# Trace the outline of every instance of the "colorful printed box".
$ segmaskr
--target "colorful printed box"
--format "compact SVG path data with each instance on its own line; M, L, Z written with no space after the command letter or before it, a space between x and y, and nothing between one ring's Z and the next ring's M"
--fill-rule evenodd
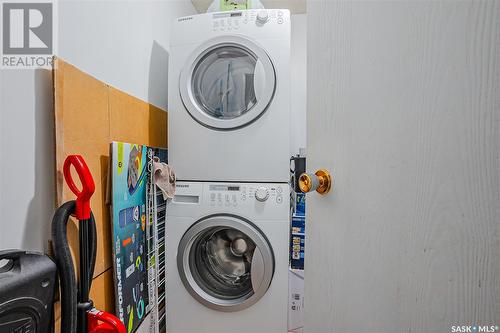
M135 331L143 320L149 309L148 271L146 233L146 212L147 158L147 147L143 145L138 145L119 142L113 142L111 146L112 154L112 194L113 248L115 283L116 314L125 325L129 333Z
M292 269L304 269L305 245L305 216L292 215L291 231L290 252L290 265Z
M295 196L295 205L294 214L298 216L305 216L305 205L306 195L303 193L296 193Z

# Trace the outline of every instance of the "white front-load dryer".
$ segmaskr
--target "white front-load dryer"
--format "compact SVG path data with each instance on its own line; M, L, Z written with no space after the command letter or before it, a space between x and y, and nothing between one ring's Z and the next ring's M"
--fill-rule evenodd
M179 18L173 23L169 59L168 113L169 163L175 168L179 180L219 181L287 182L289 177L290 122L290 14L288 10L252 10L203 14Z
M289 188L287 184L256 183L219 183L179 182L176 186L176 195L167 208L166 241L166 265L167 333L257 333L287 333L289 212L288 204Z

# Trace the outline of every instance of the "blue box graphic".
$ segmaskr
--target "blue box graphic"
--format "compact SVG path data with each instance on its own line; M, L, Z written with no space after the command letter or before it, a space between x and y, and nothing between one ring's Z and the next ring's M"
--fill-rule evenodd
M304 269L305 247L305 217L301 216L293 215L292 218L291 228L290 251L290 265L292 269Z

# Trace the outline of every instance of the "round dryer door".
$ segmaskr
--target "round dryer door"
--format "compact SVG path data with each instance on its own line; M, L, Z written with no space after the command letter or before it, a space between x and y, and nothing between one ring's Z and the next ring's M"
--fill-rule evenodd
M185 287L194 298L205 306L219 311L232 312L244 309L256 303L267 291L271 283L274 272L274 256L269 242L259 229L250 222L242 218L230 215L215 215L203 219L194 224L184 235L179 244L177 258L178 271Z
M265 51L251 40L236 36L227 36L213 39L204 44L192 54L180 76L180 94L185 107L192 117L201 124L212 129L225 130L237 129L247 125L259 118L268 108L273 98L276 85L276 76L273 64Z

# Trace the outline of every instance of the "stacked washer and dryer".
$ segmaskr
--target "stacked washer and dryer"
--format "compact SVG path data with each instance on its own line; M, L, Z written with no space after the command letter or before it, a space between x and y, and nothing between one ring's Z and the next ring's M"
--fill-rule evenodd
M174 23L170 52L169 75L169 163L176 169L177 178L176 193L167 210L166 252L167 326L167 333L256 333L287 333L289 213L290 71L290 11L272 9L210 13L180 18Z

